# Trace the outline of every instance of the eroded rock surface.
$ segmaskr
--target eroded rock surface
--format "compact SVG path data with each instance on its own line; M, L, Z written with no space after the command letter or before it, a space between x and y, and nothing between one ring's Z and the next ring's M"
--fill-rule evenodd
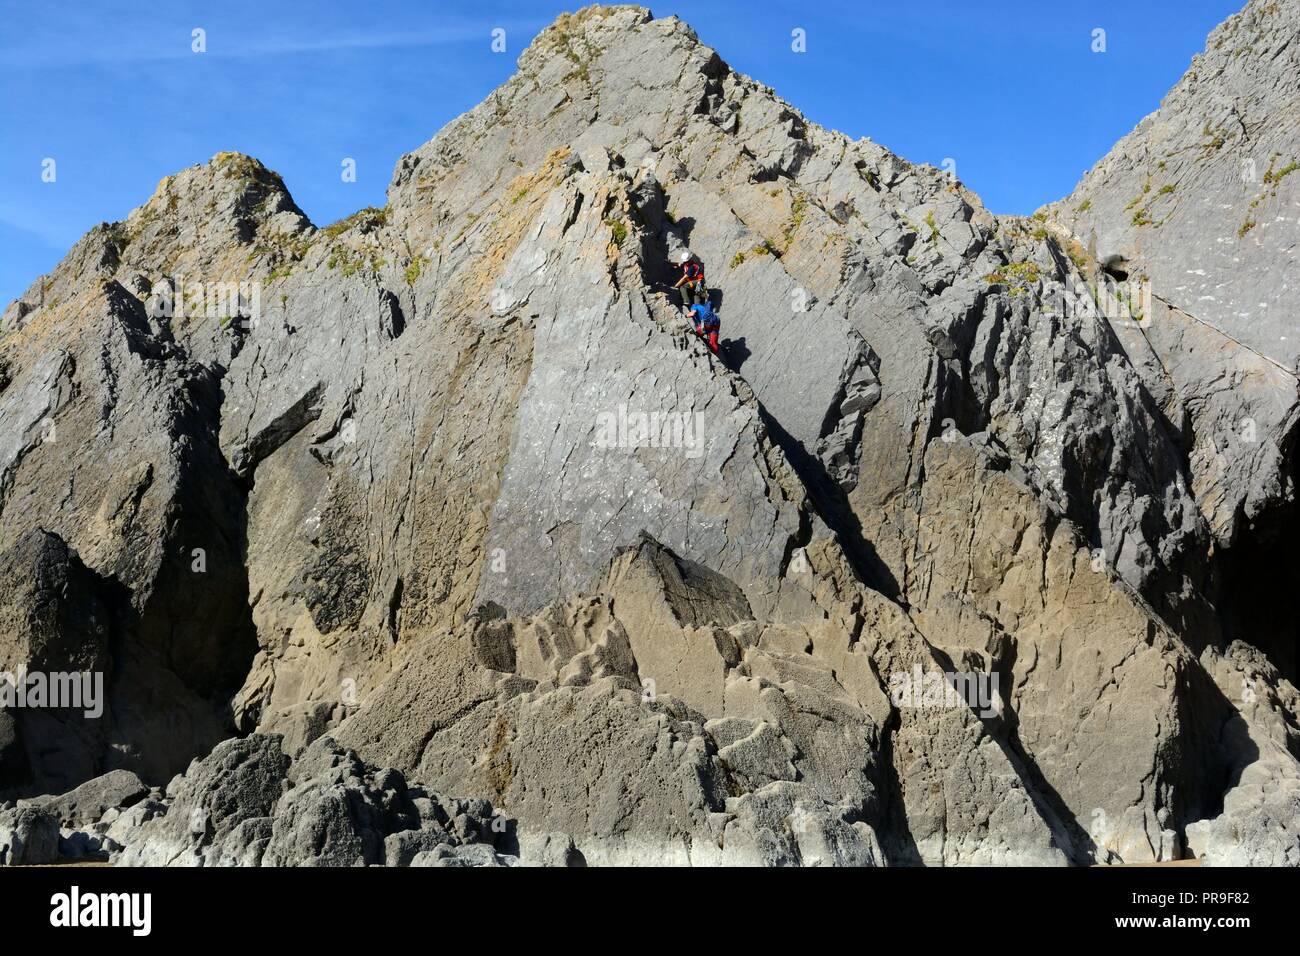
M733 71L682 22L638 7L593 7L560 18L526 49L513 78L396 165L386 205L319 229L300 212L276 173L231 152L167 178L125 222L97 227L5 313L0 349L0 454L0 669L103 670L109 691L103 719L0 710L0 791L55 819L56 853L169 865L1064 864L1171 861L1298 862L1294 585L1296 380L1287 353L1232 324L1251 282L1273 317L1295 307L1283 230L1257 223L1230 253L1207 239L1222 216L1201 202L1245 148L1267 155L1264 205L1286 220L1295 90L1262 88L1295 57L1294 14L1251 0L1164 104L1065 200L1031 219L995 216L950 176L814 125L763 85ZM704 351L663 289L672 254L687 246L704 260L723 320L724 362ZM1149 306L1107 296L1116 276L1141 271L1157 284ZM1202 116L1245 127L1211 148L1194 142ZM1142 175L1144 223L1112 195ZM1222 291L1207 310L1189 256ZM1230 281L1209 270L1229 253L1248 264Z

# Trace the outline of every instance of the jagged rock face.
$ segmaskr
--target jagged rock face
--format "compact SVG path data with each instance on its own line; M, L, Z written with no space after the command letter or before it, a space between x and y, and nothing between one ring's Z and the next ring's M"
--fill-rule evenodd
M1227 640L1243 638L1265 648L1294 680L1300 631L1290 624L1290 600L1300 573L1281 545L1296 529L1297 352L1294 226L1300 199L1300 99L1293 79L1300 66L1300 13L1293 4L1254 0L1211 33L1205 49L1162 103L1085 176L1071 196L1043 209L1112 273L1126 279L1136 321L1113 322L1116 335L1179 438L1191 492L1216 546L1208 592Z
M585 434L599 410L641 410L625 384L613 382L601 363L623 364L622 305L603 289L615 285L644 300L644 287L667 276L667 253L687 245L702 258L719 298L738 369L761 403L772 435L826 511L837 512L845 544L882 589L901 593L924 444L949 423L965 432L989 428L1036 472L1040 486L1087 528L1131 584L1180 591L1168 579L1199 572L1184 554L1198 550L1204 532L1182 474L1178 450L1132 366L1121 356L1105 323L1081 317L1051 320L1042 301L1078 271L1051 243L997 223L970 193L933 170L909 166L880 147L821 130L755 82L732 72L678 20L652 20L644 9L590 11L557 23L525 51L516 77L399 164L390 191L391 218L413 249L428 244L430 229L454 239L424 249L444 269L488 255L474 291L502 318L537 315L539 343L522 409L541 411L541 421L521 417L516 435L563 455L576 444L571 426L551 440L554 422L572 414ZM573 560L574 502L535 509L536 450L515 446L496 506L491 540L545 574ZM529 202L532 171L560 144L568 145L586 173L614 183L611 192L585 190L585 207L569 197L548 200L534 229L499 270L495 251L503 202ZM601 228L626 234L605 282L588 254L603 242ZM511 606L536 607L599 571L587 563L579 571ZM989 281L1010 263L1021 263L1036 279L1009 287ZM675 548L682 541L670 514L642 524ZM511 506L524 493L543 527L520 530ZM643 405L671 415L691 411L644 386ZM605 526L611 502L598 501L595 522L616 544L626 515ZM489 581L479 596L501 599L514 584ZM653 485L631 506L658 512ZM713 430L721 415L710 408L704 418ZM619 487L609 495L619 505L629 497ZM631 311L656 310L655 296ZM526 480L510 481L517 461ZM640 278L625 276L629 258Z
M1293 3L1253 0L1209 34L1206 48L1154 113L1148 116L1084 177L1072 195L1051 208L1054 215L1095 246L1098 257L1127 272L1141 272L1152 280L1154 294L1294 371L1300 343L1294 327L1295 224L1300 195L1300 94L1293 80L1300 67L1300 12Z
M284 755L278 736L255 735L224 743L170 784L165 799L115 822L123 845L119 865L195 866L511 865L518 857L514 828L503 817L498 825L487 801L451 801L409 786L399 772L368 766L324 737L293 761ZM497 854L493 841L517 851L509 856Z
M17 686L24 672L89 671L103 673L111 664L110 644L114 626L114 595L105 581L90 571L56 534L33 527L0 556L0 674ZM90 708L57 707L0 709L0 787L61 792L95 774L108 740L103 720L86 718Z
M405 663L337 731L339 742L443 791L485 793L526 831L583 834L577 841L587 863L709 864L884 863L873 822L879 824L879 723L889 708L876 682L859 673L860 689L877 717L839 683L829 663L777 648L807 644L807 634L762 635L737 588L646 539L613 560L601 593L544 609L532 619L476 617L456 631L409 647ZM494 669L513 661L511 673Z
M1103 565L1098 565L1072 525L1037 504L1012 463L999 452L963 443L933 442L926 454L927 485L919 520L921 528L913 573L931 596L912 615L950 671L969 655L986 656L1008 689L1005 725L995 736L1023 767L1022 778L1039 783L1039 796L1060 813L1070 832L1061 847L1083 849L1082 857L1130 859L1148 849L1159 860L1178 856L1177 834L1184 823L1202 818L1218 797L1202 785L1225 776L1231 758L1223 752L1217 737L1235 711L1179 638L1161 624L1148 605Z
M1182 854L1181 827L1212 812L1218 791L1202 782L1227 778L1234 760L1217 738L1234 710L1177 638L1158 624L1148 606L1104 569L1092 570L1090 553L1071 526L1035 505L1030 489L964 441L927 456L937 490L925 513L924 557L915 572L946 598L910 615L853 580L838 550L814 548L802 599L824 609L823 620L797 625L741 620L719 626L744 611L742 603L649 539L615 558L599 593L545 609L531 619L478 617L454 633L426 639L336 732L342 744L442 790L487 794L524 828L586 834L578 843L589 863L812 862L803 842L760 853L774 835L830 814L861 836L844 860L993 864L1175 859ZM980 710L895 699L879 677L914 671L995 673L1001 682ZM791 801L779 827L757 809L778 791ZM1013 633L1004 632L987 611L999 605L1018 615ZM986 497L1000 504L985 514L970 501ZM1086 643L1074 640L1077 626L1098 637ZM996 546L999 539L1022 542L1014 553Z
M79 767L125 763L155 777L171 773L199 748L210 746L225 734L217 699L242 681L257 640L248 618L246 577L243 568L244 495L215 442L219 395L213 369L190 362L169 339L153 332L141 303L114 280L91 275L64 305L39 310L3 339L11 378L3 393L8 446L4 449L0 540L15 584L35 578L37 591L12 596L4 657L10 665L50 671L108 670L109 723L100 733L114 743L110 752L68 757ZM65 550L69 585L49 600L40 592L53 548ZM51 602L67 602L58 625L45 620ZM48 545L34 552L29 546L34 528L40 528ZM160 742L142 750L137 743L151 738ZM53 625L62 639L42 633Z
M35 763L31 717L0 715L0 787L51 793L118 766L158 785L237 730L160 794L112 809L75 839L135 862L216 864L735 863L826 865L1138 862L1198 853L1219 861L1291 861L1297 762L1294 674L1283 625L1224 603L1243 589L1222 551L1264 562L1274 545L1252 532L1293 502L1295 389L1290 373L1166 302L1146 316L1061 306L1064 293L1098 280L1100 265L1063 221L999 219L947 176L810 124L768 89L732 71L681 22L631 6L566 14L524 51L515 78L397 164L386 205L320 230L308 223L274 172L232 153L168 178L124 224L98 226L6 313L0 349L0 456L0 548L7 569L0 662L111 668L109 716ZM703 351L660 286L683 247L703 258L729 340L725 365ZM475 839L495 807L509 817L516 845ZM1223 444L1248 401L1261 441ZM236 289L215 308L190 282ZM420 786L461 798L437 811Z

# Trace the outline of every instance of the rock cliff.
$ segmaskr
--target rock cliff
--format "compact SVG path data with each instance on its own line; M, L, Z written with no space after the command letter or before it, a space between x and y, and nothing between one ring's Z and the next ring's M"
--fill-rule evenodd
M117 827L113 853L124 862L255 863L501 862L828 865L1143 862L1198 855L1208 862L1300 863L1300 727L1294 599L1296 377L1284 336L1292 314L1295 117L1293 5L1254 2L1220 28L1171 97L1062 201L1029 218L995 217L958 180L810 123L768 88L734 71L685 24L638 7L593 7L559 18L525 50L513 78L396 165L386 205L319 229L296 206L277 174L230 152L168 178L125 222L100 225L5 312L0 351L1 670L106 671L106 713L0 711L0 784L14 798L61 792L102 773L131 771L160 789ZM723 359L708 355L663 287L681 248L702 258L723 320ZM1240 155L1258 157L1260 202L1219 209ZM1148 306L1114 291L1137 277L1152 280ZM182 823L197 808L221 807L225 822ZM1239 236L1223 222L1250 209L1257 224ZM509 839L483 836L496 807ZM249 778L223 784L223 761Z

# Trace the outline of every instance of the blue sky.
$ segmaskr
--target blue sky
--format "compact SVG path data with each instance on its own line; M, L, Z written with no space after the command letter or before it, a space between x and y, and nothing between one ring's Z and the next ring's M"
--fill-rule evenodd
M96 222L119 219L148 198L160 178L226 149L250 153L281 173L299 205L320 226L368 205L380 205L395 162L510 76L519 51L560 12L581 5L547 0L367 0L160 2L89 0L67 5L0 0L0 303L10 302ZM650 6L657 15L681 15L733 67L769 85L817 123L874 140L913 161L939 164L951 157L959 177L996 212L1026 213L1069 192L1082 173L1151 110L1204 46L1205 35L1245 0L979 0L764 2L677 0ZM345 183L339 174L344 156L356 159L357 182ZM492 29L506 30L506 54L491 52ZM193 29L206 30L206 53L191 52ZM793 29L806 31L806 53L791 51ZM1094 29L1106 30L1106 52L1092 52ZM55 159L56 181L42 182L42 161Z

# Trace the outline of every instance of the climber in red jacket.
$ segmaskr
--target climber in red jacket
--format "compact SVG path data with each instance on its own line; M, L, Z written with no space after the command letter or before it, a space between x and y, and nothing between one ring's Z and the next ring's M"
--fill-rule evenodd
M682 269L682 275L673 287L682 291L683 304L687 309L696 304L707 304L709 300L708 292L706 286L703 266L688 250L683 249L676 258Z

